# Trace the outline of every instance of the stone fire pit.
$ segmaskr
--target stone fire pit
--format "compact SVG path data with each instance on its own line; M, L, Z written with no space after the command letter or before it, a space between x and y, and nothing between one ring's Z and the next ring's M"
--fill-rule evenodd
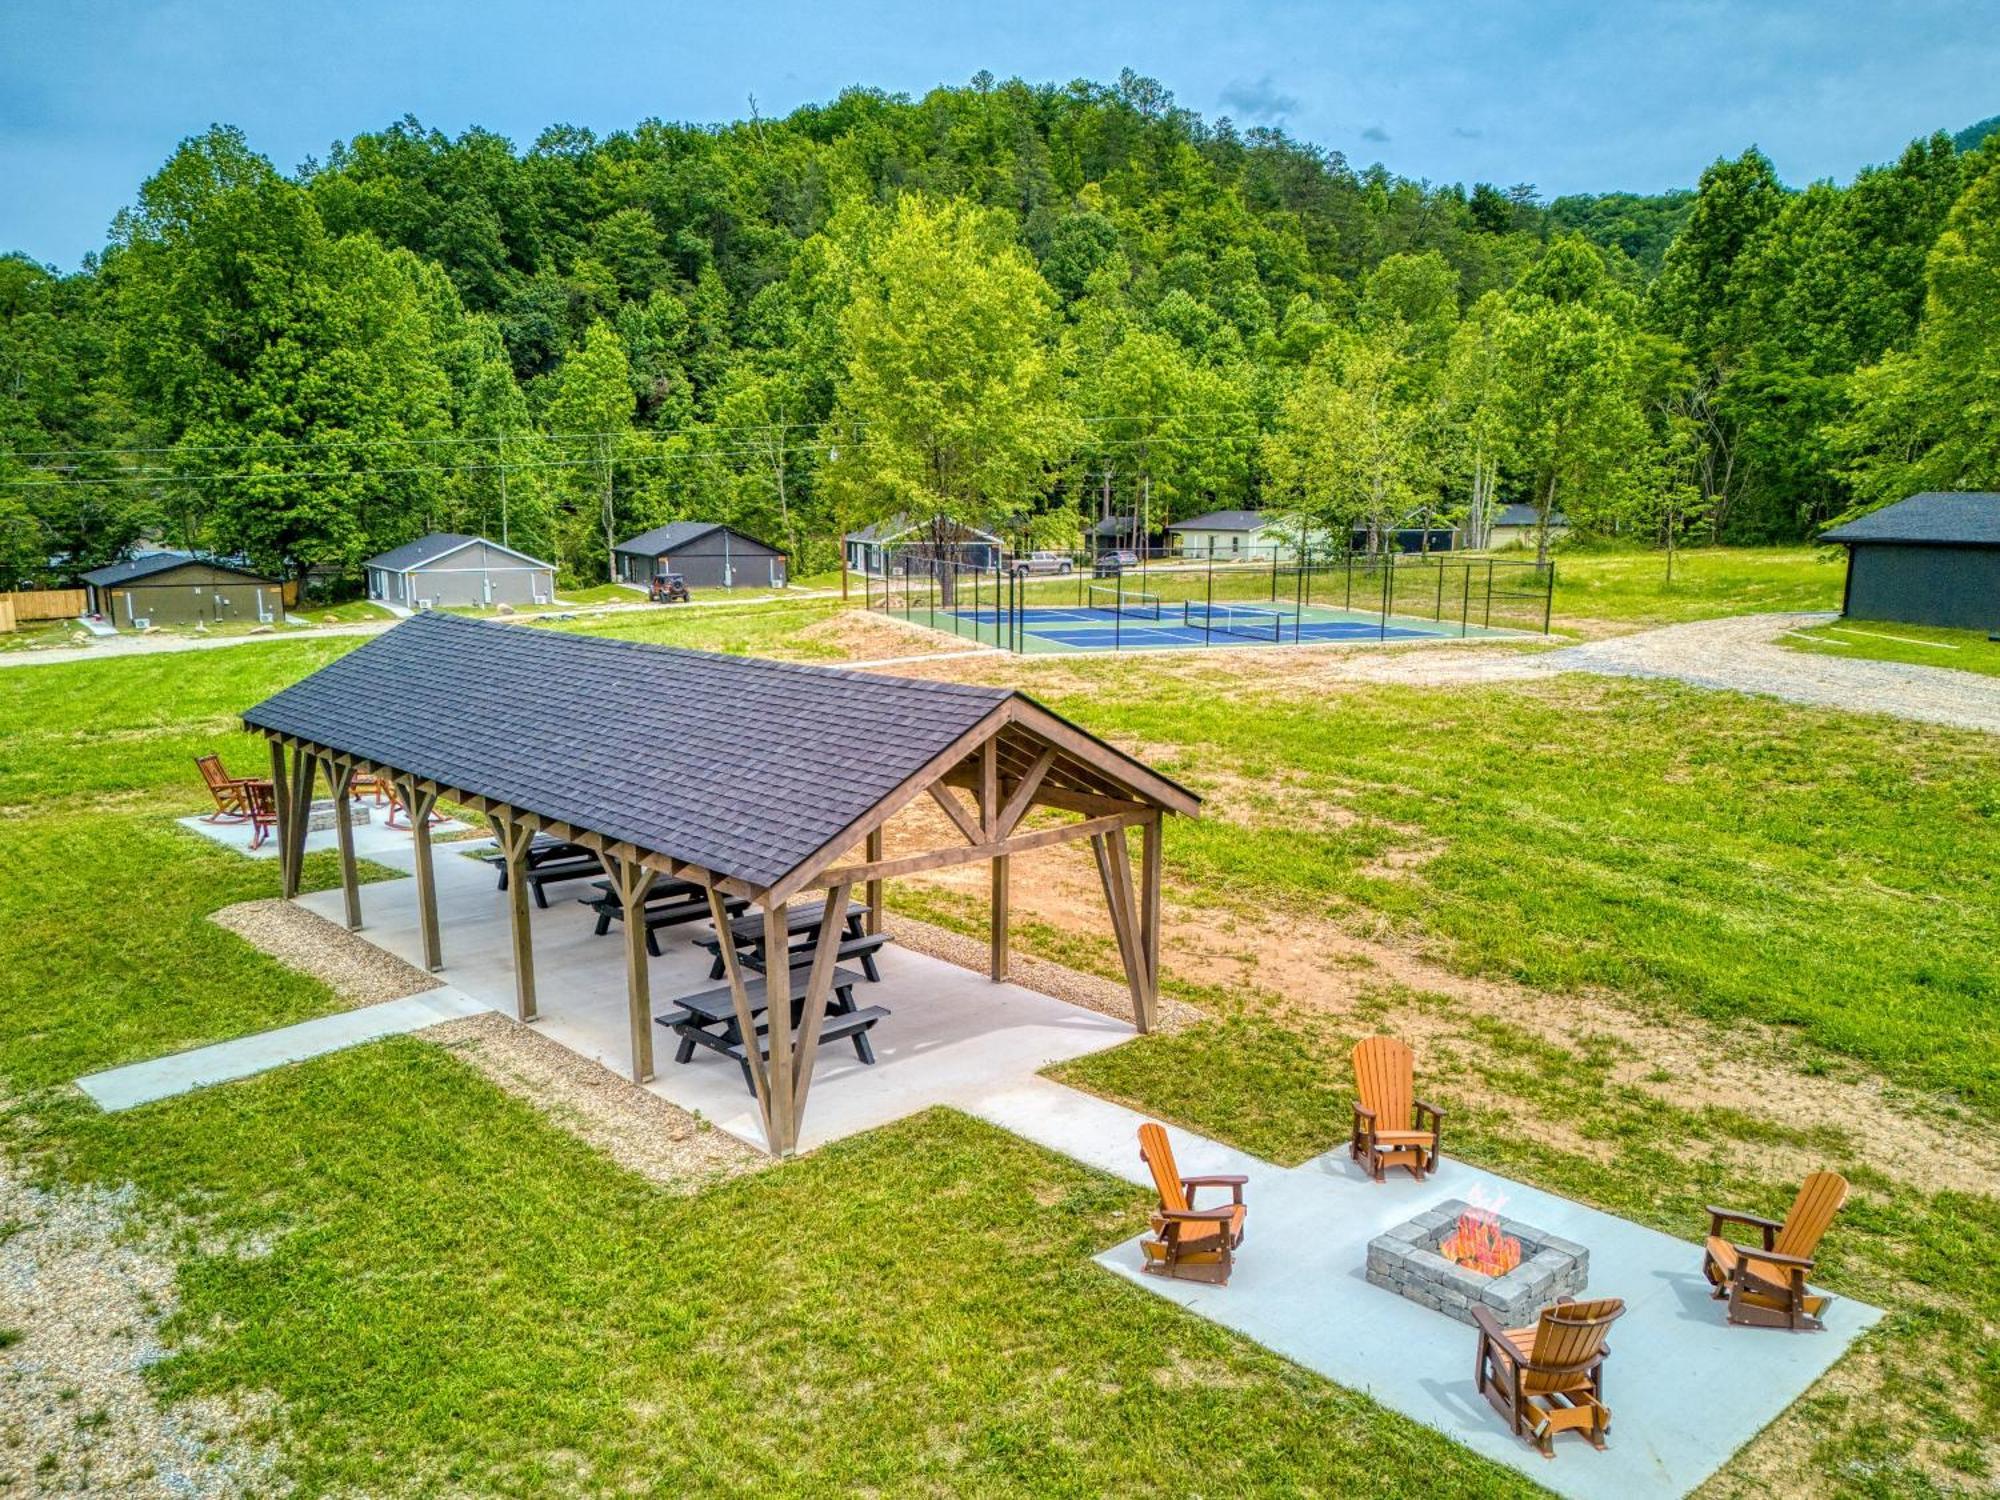
M1453 1198L1370 1240L1366 1254L1366 1280L1470 1325L1473 1304L1484 1304L1507 1327L1526 1326L1560 1295L1578 1295L1585 1289L1588 1273L1588 1249L1516 1220L1496 1215L1499 1232L1520 1242L1520 1264L1503 1275L1489 1275L1449 1259L1438 1250L1457 1235L1459 1218L1474 1206Z
M308 831L324 831L334 829L336 821L334 801L330 798L316 799L311 805L308 820ZM369 806L365 803L350 801L350 817L353 825L357 826L371 822Z

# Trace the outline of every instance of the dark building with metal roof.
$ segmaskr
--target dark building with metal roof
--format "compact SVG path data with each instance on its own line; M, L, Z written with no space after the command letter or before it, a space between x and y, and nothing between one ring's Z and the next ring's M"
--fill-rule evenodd
M1843 544L1849 552L1842 614L1854 618L1972 629L2000 630L2000 492L1924 492L1892 504L1821 534L1820 541Z
M276 622L284 616L282 584L238 564L191 553L165 551L148 553L83 574L90 611L117 626L144 628L150 624L211 624L235 621Z
M656 576L679 574L691 589L772 588L786 586L787 558L782 551L731 526L714 522L676 521L634 536L613 548L617 581L648 587Z

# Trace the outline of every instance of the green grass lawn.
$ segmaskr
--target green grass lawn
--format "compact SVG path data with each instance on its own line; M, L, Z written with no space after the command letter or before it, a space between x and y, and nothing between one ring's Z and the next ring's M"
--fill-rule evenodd
M1169 823L1167 861L1182 883L1258 909L1345 910L1425 935L1467 970L1501 975L1556 993L1591 986L1724 1023L1735 1016L1781 1025L1824 1052L1857 1059L1912 1088L1940 1091L2000 1122L2000 748L1991 736L1794 707L1678 686L1589 677L1442 691L1382 686L1277 700L1207 663L1164 676L1154 664L1092 662L1067 672L1092 686L1052 696L1059 711L1147 745L1150 758L1199 789L1219 773L1256 784L1283 769L1286 791L1268 796L1248 822L1224 817ZM1385 872L1378 863L1397 850L1415 854L1415 868Z
M1138 1228L1145 1199L1131 1188L953 1113L939 1111L693 1198L664 1193L626 1172L428 1043L402 1038L124 1114L101 1116L64 1085L77 1073L302 1018L339 1002L205 919L215 907L277 892L276 864L243 860L167 822L202 802L185 752L218 739L231 712L351 643L302 643L33 669L0 680L0 856L13 876L0 887L0 1135L54 1183L137 1184L151 1213L171 1203L186 1228L170 1357L152 1371L162 1396L275 1392L285 1475L301 1493L1115 1493L1159 1483L1185 1493L1527 1494L1529 1486L1439 1437L1102 1273L1088 1256ZM25 1475L36 1456L0 1454L0 1474ZM330 861L314 858L309 884L331 879Z
M357 642L309 639L0 672L0 1089L0 1138L56 1181L137 1186L187 1217L173 1355L155 1370L163 1395L274 1391L286 1471L302 1492L881 1493L1497 1494L1527 1491L1512 1475L1095 1269L1087 1256L1139 1227L1140 1193L944 1110L688 1198L650 1188L427 1043L403 1038L119 1116L99 1116L62 1086L76 1073L304 1017L339 1002L205 920L208 910L276 890L275 866L236 859L166 822L202 804L190 757L213 746L244 773L262 767L235 714ZM1445 690L1331 684L1287 692L1225 664L1099 661L994 664L1093 731L1113 735L1218 800L1207 818L1169 825L1168 869L1176 901L1387 926L1463 970L1519 978L1548 997L1597 990L1685 1026L1689 1051L1730 1046L1732 1017L1778 1026L1803 1073L1876 1079L1962 1131L1991 1133L2000 1111L2000 753L1993 738L1650 683L1582 678ZM1860 1190L1827 1245L1828 1284L1893 1310L1857 1357L1879 1378L1813 1391L1790 1419L1808 1455L1791 1474L1850 1494L1932 1496L1983 1482L2000 1418L1996 1199L1911 1185L1836 1127L1801 1130L1754 1098L1701 1106L1614 1078L1618 1040L1586 1034L1556 1045L1443 997L1382 990L1355 1014L1311 1019L1253 993L1193 988L1215 1021L1069 1064L1062 1077L1286 1162L1331 1147L1347 1128L1345 1048L1355 1034L1415 1008L1449 1034L1422 1059L1458 1155L1693 1239L1704 1200L1781 1209L1789 1186L1768 1155L1807 1153L1847 1171ZM835 606L793 603L570 622L571 628L722 649L794 651ZM1021 946L1075 957L1027 922ZM1566 1121L1559 1137L1522 1128L1531 1115Z
M1558 549L1553 617L1554 628L1575 630L1610 624L1634 628L1769 611L1839 609L1845 566L1839 550L1789 546L1761 548L1737 547L1693 548L1675 554L1673 582L1666 581L1664 551Z
M672 606L644 611L540 623L545 627L616 639L695 648L741 655L756 654L798 660L836 661L844 654L837 642L799 639L800 633L834 619L842 611L838 601L811 599L694 607Z
M289 611L292 616L316 624L337 623L342 624L387 622L396 618L391 612L380 605L364 599L357 599L331 604L310 602Z
M1810 627L1781 638L1782 645L1810 654L1871 659L1947 668L2000 677L2000 641L1985 631L1844 619L1831 625Z

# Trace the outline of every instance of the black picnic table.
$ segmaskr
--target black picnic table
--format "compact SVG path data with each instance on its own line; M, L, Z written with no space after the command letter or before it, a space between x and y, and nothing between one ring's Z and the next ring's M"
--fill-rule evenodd
M874 954L891 940L887 934L866 934L863 924L869 908L863 903L851 900L846 908L843 934L836 956L839 960L857 959L861 964L867 979L873 982L881 979ZM806 941L790 947L790 968L797 969L811 965L824 910L824 903L802 903L787 909L788 937L806 936ZM745 912L730 922L730 938L745 967L761 973L765 968L763 915ZM708 949L713 955L710 978L717 981L726 975L719 935L705 935L695 938L696 945Z
M676 999L672 1009L656 1017L657 1023L673 1031L679 1039L676 1062L689 1063L697 1046L713 1050L739 1063L747 1088L754 1092L746 1045L736 1015L730 986L724 985ZM891 1012L880 1006L856 1007L852 990L864 977L854 971L836 967L831 977L831 988L819 1038L820 1045L841 1040L851 1041L860 1060L870 1066L876 1060L866 1032ZM753 1020L760 1056L768 1058L767 985L763 978L745 982L744 991ZM798 1027L805 999L802 994L792 995L792 1026Z
M706 888L696 883L656 875L643 900L647 950L652 957L662 956L656 934L660 929L711 917ZM624 921L624 907L607 879L593 882L602 895L579 897L579 901L597 912L596 935L605 935L613 921ZM732 916L743 911L749 904L741 897L724 897L725 910Z
M536 834L525 857L526 878L538 906L547 909L545 886L603 874L603 866L595 853L581 845L544 834ZM509 886L509 868L504 854L497 849L478 856L498 869L498 890L505 891Z

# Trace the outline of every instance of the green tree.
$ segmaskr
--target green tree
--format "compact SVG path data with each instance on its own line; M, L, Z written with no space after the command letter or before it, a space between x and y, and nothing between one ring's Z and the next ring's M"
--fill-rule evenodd
M1301 520L1304 535L1316 531L1344 540L1351 530L1365 529L1370 553L1381 550L1384 534L1406 519L1431 481L1430 461L1417 439L1421 412L1409 402L1400 381L1399 358L1390 342L1382 337L1348 336L1328 345L1284 400L1275 429L1265 438L1264 458L1274 495Z
M846 438L826 471L829 484L854 495L856 514L883 519L899 511L932 524L941 545L963 527L994 529L1031 505L1049 474L1077 442L1076 424L1061 402L1052 343L1052 295L1033 264L1011 239L1006 221L961 201L904 197L868 237L854 268L851 297L840 319L850 365L832 417L832 429Z
M587 332L582 346L565 359L554 379L553 392L542 417L550 449L557 454L556 517L557 565L576 579L599 577L594 565L586 565L594 530L601 542L606 578L612 576L612 550L619 538L615 483L617 460L630 443L634 403L629 362L619 336L608 324L596 323Z

